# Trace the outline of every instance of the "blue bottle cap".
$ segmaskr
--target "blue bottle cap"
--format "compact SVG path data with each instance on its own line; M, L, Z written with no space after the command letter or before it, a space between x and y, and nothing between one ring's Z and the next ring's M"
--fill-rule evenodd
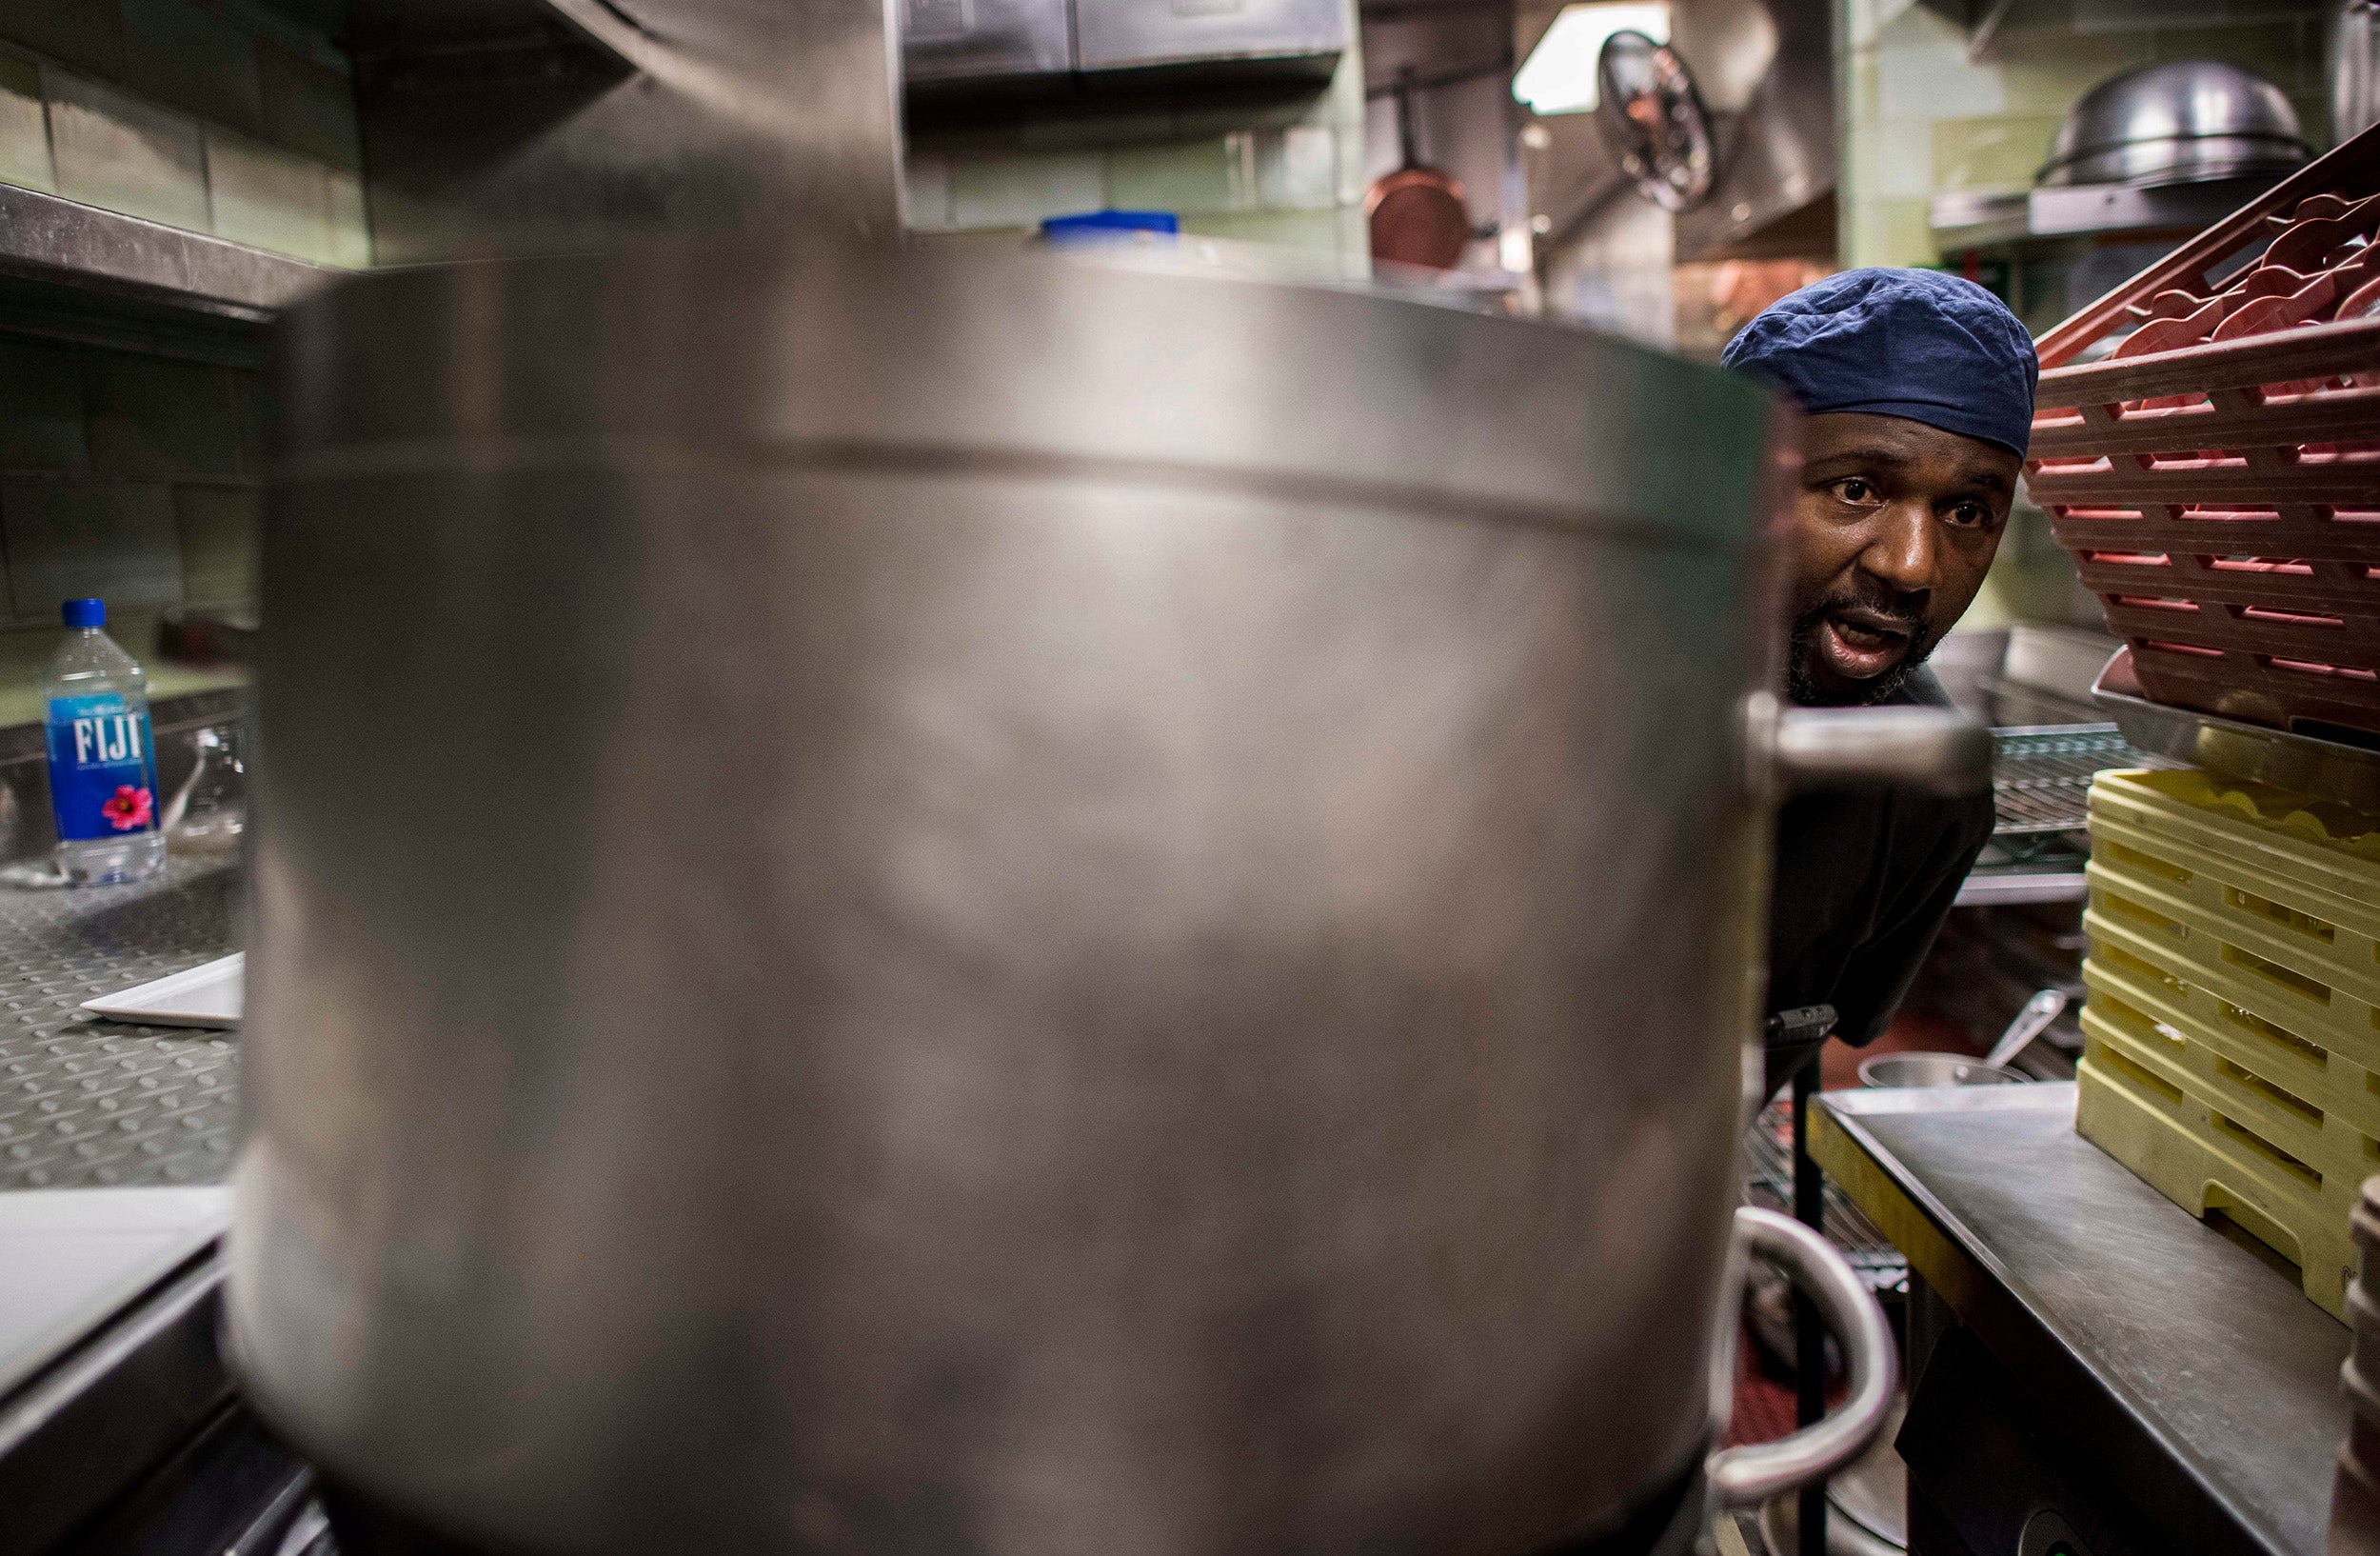
M104 601L95 597L65 601L62 607L63 623L69 628L96 628L104 625L106 617Z

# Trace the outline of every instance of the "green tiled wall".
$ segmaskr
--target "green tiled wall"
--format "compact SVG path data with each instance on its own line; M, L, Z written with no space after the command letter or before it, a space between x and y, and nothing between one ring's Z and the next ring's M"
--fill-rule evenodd
M252 5L207 0L0 0L0 181L322 263L360 267L370 260L353 93L345 61L315 36Z
M1283 100L1231 107L1185 109L1178 97L1146 109L1124 103L1093 118L1071 113L981 130L913 135L906 167L910 226L927 233L1024 231L1048 217L1113 208L1175 211L1186 233L1269 247L1290 267L1355 277L1370 273L1367 229L1361 214L1364 127L1363 77L1359 50L1351 45L1327 88Z
M1981 58L1971 58L1966 29L1940 10L1911 0L1837 0L1841 253L1845 265L1929 265L1940 259L1930 231L1931 196L1953 190L2029 188L2068 109L2092 86L2126 69L2179 59L2219 58L2255 70L2291 96L2311 140L2324 145L2328 136L2324 22L2311 7L2298 13L2244 1L2198 0L2180 6L2112 4L2105 0L2014 0Z
M252 371L114 351L0 338L0 726L37 717L34 680L60 635L57 608L63 599L95 594L109 601L111 632L147 665L161 693L224 683L221 673L192 672L159 663L155 651L159 613L172 604L248 607L254 594L254 553L261 509L260 449Z
M311 31L248 0L0 0L0 181L322 263L360 267L370 260L353 93L346 63ZM261 491L256 375L245 369L0 335L0 725L37 718L36 677L59 638L58 602L92 594L109 601L111 632L147 665L162 694L224 683L225 674L166 666L155 654L160 612L173 605L245 607L252 603Z

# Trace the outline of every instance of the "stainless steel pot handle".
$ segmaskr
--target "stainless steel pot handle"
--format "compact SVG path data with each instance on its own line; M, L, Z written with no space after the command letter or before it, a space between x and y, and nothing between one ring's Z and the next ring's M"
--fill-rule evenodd
M1986 793L1991 790L1993 745L1990 730L1954 709L1921 706L1832 708L1787 708L1766 691L1749 698L1745 710L1749 746L1755 759L1787 792L1878 787L1909 788L1952 797Z
M1705 1468L1716 1508L1750 1507L1835 1473L1867 1452L1887 1421L1896 1385L1897 1356L1881 1307L1845 1260L1816 1232L1785 1215L1747 1206L1736 1210L1735 1234L1742 1248L1773 1260L1795 1286L1810 1297L1845 1351L1850 1374L1849 1394L1841 1408L1820 1422L1771 1443L1722 1448L1710 1454Z

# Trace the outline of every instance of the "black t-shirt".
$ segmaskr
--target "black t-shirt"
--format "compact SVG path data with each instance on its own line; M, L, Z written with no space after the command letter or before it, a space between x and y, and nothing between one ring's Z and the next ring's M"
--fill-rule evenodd
M1837 1009L1836 1036L1863 1046L1881 1034L1901 1002L1993 828L1994 808L1990 795L1949 799L1899 789L1801 795L1781 807L1777 823L1769 938L1769 1012L1822 1003ZM1769 1050L1766 1075L1772 1095L1816 1047L1806 1043ZM1929 674L1920 670L1890 703L1947 703Z

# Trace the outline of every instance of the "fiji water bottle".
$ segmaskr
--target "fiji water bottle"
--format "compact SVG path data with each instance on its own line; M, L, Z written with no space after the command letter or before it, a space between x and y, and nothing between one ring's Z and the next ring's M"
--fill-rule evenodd
M104 603L96 598L64 602L63 616L69 634L43 672L49 771L58 839L56 856L63 874L76 885L136 881L158 871L166 857L156 797L156 776L145 675L138 664L103 631Z

